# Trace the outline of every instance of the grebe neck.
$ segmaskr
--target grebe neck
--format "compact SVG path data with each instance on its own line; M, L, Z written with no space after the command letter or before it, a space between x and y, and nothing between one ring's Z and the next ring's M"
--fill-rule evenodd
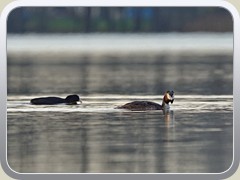
M164 101L163 99L162 104L162 108L165 109L169 109L170 107L170 105L165 102Z

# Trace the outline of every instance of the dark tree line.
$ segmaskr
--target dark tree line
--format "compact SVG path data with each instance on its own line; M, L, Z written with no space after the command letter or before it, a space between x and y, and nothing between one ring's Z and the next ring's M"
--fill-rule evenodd
M15 33L36 32L40 33L51 32L86 32L84 33L93 32L167 32L176 31L180 32L203 31L212 31L223 32L232 31L233 27L232 17L229 12L222 8L206 7L183 7L181 8L173 7L113 7L109 8L105 7L55 7L48 8L34 7L30 8L24 7L13 10L8 17L8 33Z

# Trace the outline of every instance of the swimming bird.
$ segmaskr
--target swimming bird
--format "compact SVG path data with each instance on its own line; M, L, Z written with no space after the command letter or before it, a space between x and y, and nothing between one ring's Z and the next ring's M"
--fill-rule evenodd
M174 91L166 91L163 97L162 104L163 105L158 104L154 102L146 101L134 101L121 106L118 106L117 109L128 109L134 111L138 111L155 110L163 110L168 109L170 108L169 103L169 102L173 103L174 99Z
M58 97L43 97L31 99L31 104L38 105L50 105L61 104L63 103L69 105L73 105L77 104L78 101L82 103L82 102L79 97L78 95L68 95L65 99Z

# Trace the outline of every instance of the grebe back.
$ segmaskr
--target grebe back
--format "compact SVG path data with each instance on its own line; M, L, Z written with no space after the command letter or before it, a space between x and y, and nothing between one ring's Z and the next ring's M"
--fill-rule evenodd
M117 109L127 109L135 111L139 111L154 110L161 110L168 109L170 108L169 103L169 102L173 103L174 99L174 91L166 91L163 97L162 103L161 105L154 102L146 101L134 101L121 106L118 106Z

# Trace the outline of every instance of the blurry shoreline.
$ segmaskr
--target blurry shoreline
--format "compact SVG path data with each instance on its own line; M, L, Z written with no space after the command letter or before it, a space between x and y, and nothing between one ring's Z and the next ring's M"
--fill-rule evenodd
M198 32L200 33L153 33L149 34L145 33L137 34L121 33L123 34L100 34L96 33L86 34L22 34L24 35L16 34L9 34L7 38L7 48L8 60L20 59L24 60L28 59L30 61L40 60L42 61L46 60L57 61L70 61L96 59L94 60L105 59L116 59L119 57L129 59L154 59L165 56L173 57L176 56L191 56L222 55L231 56L233 52L233 33L204 33Z

